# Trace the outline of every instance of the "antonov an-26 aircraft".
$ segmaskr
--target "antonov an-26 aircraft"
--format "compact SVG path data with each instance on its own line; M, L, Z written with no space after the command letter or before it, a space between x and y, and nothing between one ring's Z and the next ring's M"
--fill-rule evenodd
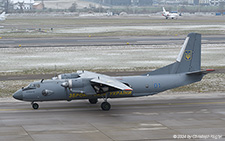
M39 105L35 102L47 101L64 100L70 101L80 99L89 99L90 104L96 104L99 98L105 99L104 100L101 105L102 110L106 111L110 110L111 106L107 101L108 98L115 98L132 97L147 96L156 94L160 92L164 91L196 82L201 81L204 75L215 70L209 69L205 70L201 70L201 35L196 33L190 33L187 37L179 54L176 60L176 62L169 65L147 73L139 76L130 76L112 77L105 75L87 71L77 71L77 73L66 74L62 74L55 77L51 80L43 80L29 84L27 87L21 89L14 93L13 98L24 101L30 101L32 105L33 109L38 109Z

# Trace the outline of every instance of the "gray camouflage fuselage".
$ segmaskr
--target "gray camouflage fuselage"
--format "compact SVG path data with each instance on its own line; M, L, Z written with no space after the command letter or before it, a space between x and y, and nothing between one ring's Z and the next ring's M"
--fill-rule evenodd
M105 75L87 71L78 71L77 73L67 74L62 74L57 77L50 80L46 80L39 82L34 82L26 87L19 90L13 95L14 98L25 101L29 101L33 102L42 101L65 100L69 101L77 99L87 99L91 100L93 99L104 98L106 102L107 98L112 98L133 97L153 95L158 93L164 91L196 82L201 81L202 77L213 70L201 71L201 35L196 33L190 33L186 39L178 57L176 62L164 67L148 73L138 76L130 76L112 77ZM109 110L109 107L104 108L104 104L102 108L104 110Z
M133 96L137 97L140 96L144 96L153 95L166 90L178 87L196 82L201 80L203 76L203 75L192 76L188 76L184 73L182 74L158 75L150 76L134 76L118 77L114 77L118 80L122 82L130 85L133 90L133 91L128 92L124 91L117 90L119 91L108 92L108 98L130 97ZM67 101L78 99L88 99L97 97L98 98L102 98L102 95L105 95L105 93L101 94L87 95L83 93L80 92L71 92L68 88L65 92L65 88L64 88L60 85L66 80L47 80L43 82L34 82L30 84L33 85L40 85L40 87L38 88L23 90L21 89L16 93L23 93L23 96L21 100L28 101L42 101L63 100L69 100ZM49 90L54 92L50 94L45 97L42 93L43 90ZM83 85L90 85L90 83L88 84L89 83L82 82ZM83 91L83 88L79 88L79 91Z

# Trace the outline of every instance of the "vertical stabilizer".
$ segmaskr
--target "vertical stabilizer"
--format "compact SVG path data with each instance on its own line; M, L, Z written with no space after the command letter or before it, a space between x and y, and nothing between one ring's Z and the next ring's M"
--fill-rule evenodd
M180 54L179 54L177 59L178 65L178 69L177 67L176 73L189 72L201 70L201 35L196 33L189 33L187 37L181 50Z
M164 7L163 6L163 11L165 14L166 11Z
M0 20L5 20L6 16L4 11L1 15L0 13Z
M176 60L176 62L164 67L158 69L154 71L147 73L151 75L166 74L173 74L180 73L197 71L201 70L201 34L195 33L190 33L185 40L181 50Z

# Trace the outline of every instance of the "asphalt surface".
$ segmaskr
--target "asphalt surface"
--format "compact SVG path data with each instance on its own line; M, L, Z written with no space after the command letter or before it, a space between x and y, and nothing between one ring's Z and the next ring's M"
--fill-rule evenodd
M112 45L110 46L117 45L128 45L126 44L133 45L149 45L170 44L181 44L183 43L186 36L173 36L175 37L167 36L141 36L143 37L138 36L136 37L77 37L47 38L12 38L14 39L8 38L4 38L0 39L0 48L7 48L12 47L10 48L19 47L61 47L82 46L97 46L102 45L100 46L108 45L106 46ZM225 43L225 36L223 35L203 35L202 38L202 43L209 44L217 43L217 44L221 43Z
M89 104L87 100L83 100L67 102L66 101L46 102L39 102L40 108L37 110L33 110L29 102L22 102L9 98L0 99L0 140L8 141L52 140L56 141L69 140L96 140L100 141L115 140L167 140L182 139L203 140L207 139L212 140L218 139L225 140L225 97L224 93L212 93L182 94L178 95L165 92L161 94L149 97L135 98L111 99L107 100L112 104L112 109L106 112L100 109L101 100L95 105ZM136 45L149 45L182 44L186 36L167 36L158 36L106 37L84 37L26 38L0 38L0 48L37 47L63 47L86 46L98 46ZM36 75L24 75L0 76L0 81L14 80L43 79L48 79L54 76L53 74L38 74ZM202 35L202 44L225 44L225 35ZM123 73L117 72L107 72L103 74L115 76L122 75L137 75L146 73L141 71L139 72L127 72ZM225 69L219 69L215 73L225 73Z
M112 106L111 110L106 112L100 109L101 100L95 105L89 104L87 100L74 101L70 102L63 101L51 102L39 102L40 107L39 110L33 110L29 102L22 102L11 99L0 99L0 140L15 140L20 141L41 140L86 140L96 140L100 141L115 140L164 140L185 139L202 140L207 139L211 140L218 139L225 140L225 96L223 93L219 94L210 93L206 94L168 95L165 96L165 91L164 95L159 94L151 97L115 99L108 99ZM129 45L174 44L182 44L186 36L162 37L148 37L145 36L141 37L81 37L59 38L28 38L14 39L6 38L0 39L0 48L8 48L27 47L62 47L108 45ZM21 80L48 79L54 76L53 74L37 74L35 75L23 75L1 76L0 81L15 80ZM225 35L208 35L202 37L202 44L215 44L225 43ZM133 72L105 72L104 74L113 76L138 75L146 73L146 71L135 71ZM219 69L214 73L224 73L225 69Z
M167 94L138 98L108 99L112 106L111 111L102 111L100 108L101 100L95 105L91 105L85 100L66 102L62 101L58 102L39 102L40 108L37 110L33 110L29 102L22 102L11 99L1 100L0 105L0 140L15 140L19 141L42 140L52 140L56 141L67 140L96 140L100 141L123 140L164 140L185 139L202 140L207 139L211 140L218 139L225 140L225 95L221 93L221 94L210 93L208 94L189 94L188 96L184 94L175 96Z

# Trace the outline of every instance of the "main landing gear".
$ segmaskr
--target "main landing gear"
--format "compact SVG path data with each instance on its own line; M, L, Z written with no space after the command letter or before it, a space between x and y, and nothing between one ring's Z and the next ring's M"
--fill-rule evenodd
M109 111L111 107L110 103L109 103L106 101L102 103L101 106L102 110L105 111Z
M109 111L111 107L110 103L107 102L107 94L103 97L104 101L101 105L102 110L105 111Z
M33 109L35 109L35 110L39 108L39 105L36 103L32 102L31 104Z
M110 103L107 102L107 97L104 97L104 101L105 102L101 103L101 109L104 111L109 111L111 107ZM92 98L90 99L89 100L90 104L95 104L99 101L98 100L97 98Z

